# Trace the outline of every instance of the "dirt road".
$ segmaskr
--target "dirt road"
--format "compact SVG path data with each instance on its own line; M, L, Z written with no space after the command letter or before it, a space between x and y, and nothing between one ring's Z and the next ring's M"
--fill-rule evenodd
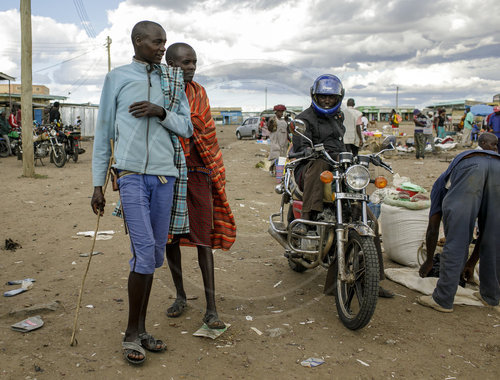
M76 347L69 346L78 291L88 259L79 255L90 250L91 238L76 236L77 232L94 230L96 217L90 212L91 180L91 143L83 143L87 151L77 164L70 162L60 170L45 160L45 166L37 165L36 172L47 177L39 179L21 178L22 164L13 157L0 160L3 200L0 234L1 242L10 237L23 246L15 251L0 250L0 263L2 292L16 287L4 285L7 281L31 277L36 279L33 289L13 297L0 297L0 379L78 379L82 378L115 379L156 378L251 379L376 378L497 379L500 375L500 317L484 308L457 306L453 314L442 314L415 304L417 293L387 280L383 285L397 293L395 299L380 299L373 319L367 327L357 332L347 330L338 320L333 298L324 296L322 291L326 272L320 268L299 274L290 270L280 247L267 233L269 214L278 209L279 197L274 192L275 180L254 165L266 155L267 147L249 140L237 141L232 126L219 126L217 130L227 170L227 191L237 222L239 237L230 252L215 252L217 299L220 316L231 326L217 341L191 336L200 327L204 309L203 287L195 249L183 249L183 266L188 296L196 296L183 316L176 319L168 319L164 313L174 294L170 273L166 265L156 272L150 303L147 325L150 333L167 341L168 352L160 354L149 353L145 364L138 368L128 365L121 355L121 342L127 319L127 286L129 245L121 220L109 215L113 204L118 199L116 193L108 192L106 214L99 229L116 231L111 240L97 241L96 251L103 253L93 257L84 292ZM390 159L396 172L429 189L435 179L447 166L443 156L429 158L418 164L410 157ZM25 318L21 313L8 315L12 311L56 301L58 310L40 312L45 324L41 329L24 334L11 330L10 325ZM325 364L315 368L303 368L299 362L310 357L324 358ZM263 333L259 336L252 327ZM387 261L386 266L397 266Z

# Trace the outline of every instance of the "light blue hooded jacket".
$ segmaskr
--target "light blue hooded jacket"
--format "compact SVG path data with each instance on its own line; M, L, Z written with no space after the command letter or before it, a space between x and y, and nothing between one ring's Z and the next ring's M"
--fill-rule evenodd
M110 139L114 139L114 154L116 162L113 166L119 169L145 174L178 177L178 171L174 164L174 151L168 130L172 131L179 136L187 138L193 134L193 128L190 117L190 107L184 91L180 91L180 105L177 113L166 111L166 118L160 121L159 117L147 117L135 118L129 111L129 107L132 103L147 100L164 108L164 95L162 91L159 72L155 70L148 72L149 64L135 60L130 64L121 66L109 72L106 76L101 95L99 110L94 139L92 171L94 186L103 186L111 153Z

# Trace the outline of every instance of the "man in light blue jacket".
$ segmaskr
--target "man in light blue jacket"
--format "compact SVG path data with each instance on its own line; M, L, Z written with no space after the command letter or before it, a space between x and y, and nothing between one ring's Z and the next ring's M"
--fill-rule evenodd
M192 135L193 129L190 119L190 108L184 91L179 91L178 108L175 113L165 109L165 98L161 83L161 72L158 67L165 52L166 33L159 24L149 21L140 21L132 30L132 39L135 55L132 63L116 68L107 74L102 91L98 118L95 133L92 168L94 191L91 203L94 213L102 215L105 207L105 199L102 191L111 154L110 140L114 141L114 167L118 173L118 182L125 221L130 234L132 255L128 283L129 311L128 325L122 346L125 359L133 364L142 364L146 357L144 349L156 352L165 350L165 343L154 338L146 332L145 323L148 302L155 269L162 266L164 259L164 251L168 234L175 181L180 173L174 164L174 148L170 133L187 138Z

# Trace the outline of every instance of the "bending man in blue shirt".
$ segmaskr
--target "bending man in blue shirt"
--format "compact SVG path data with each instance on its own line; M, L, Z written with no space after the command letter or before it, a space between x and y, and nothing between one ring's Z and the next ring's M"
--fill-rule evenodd
M468 248L471 241L476 218L478 219L480 234L475 252L481 258L480 275L480 291L476 296L484 303L498 308L500 297L500 253L498 249L500 242L499 234L495 230L500 223L498 189L500 185L500 155L496 152L497 138L488 132L479 137L479 144L482 150L469 150L461 153L455 158L444 173L436 180L431 193L431 208L426 238L427 258L420 268L419 275L424 278L432 268L434 253L438 236L439 226L442 216L445 230L446 242L441 256L439 280L432 295L418 297L418 303L442 312L453 312L453 301L468 254ZM473 255L467 264L468 277L478 258Z

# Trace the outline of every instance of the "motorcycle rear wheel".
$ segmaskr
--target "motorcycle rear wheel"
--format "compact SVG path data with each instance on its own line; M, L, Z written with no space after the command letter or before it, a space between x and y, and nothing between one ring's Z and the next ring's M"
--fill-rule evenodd
M349 233L348 241L345 247L345 269L347 276L354 280L348 281L342 281L338 276L338 266L335 270L335 281L336 285L335 294L336 307L340 318L343 324L348 328L352 330L356 330L362 328L368 324L374 313L377 301L379 284L379 267L378 258L375 245L372 237L366 236L360 236L356 231L352 230Z
M73 144L73 147L72 158L75 163L78 161L79 149L79 147L75 144Z
M67 160L67 156L63 146L56 145L55 147L54 145L54 150L51 151L50 156L51 156L51 160L55 165L55 166L60 168L64 166ZM54 152L54 151L57 153L57 158Z

